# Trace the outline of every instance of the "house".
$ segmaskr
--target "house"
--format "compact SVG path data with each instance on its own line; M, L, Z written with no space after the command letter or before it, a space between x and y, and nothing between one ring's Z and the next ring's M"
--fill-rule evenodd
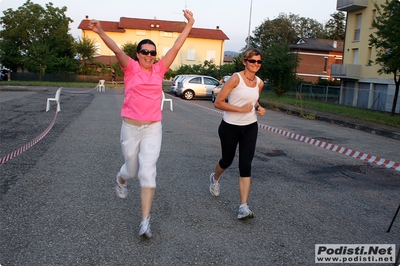
M376 58L376 52L374 48L369 45L370 34L374 33L376 30L372 25L374 19L376 14L375 2L379 5L385 4L385 0L337 0L337 10L347 12L346 25L346 32L344 45L343 64L332 65L331 72L331 77L341 78L341 93L340 104L390 112L391 110L395 89L395 85L393 75L384 74L380 75L378 73L380 66L373 63ZM398 106L396 112L399 112L400 106Z
M343 50L343 41L338 41L326 39L310 38L300 38L297 43L290 46L290 50L298 54L300 61L297 69L296 70L297 77L309 82L315 83L319 78L324 79L330 79L330 66L333 64L342 64Z
M158 57L162 57L173 45L176 39L185 26L185 22L170 21L153 19L145 19L121 17L118 22L104 21L100 21L103 29L119 46L129 43L138 43L143 39L150 39L157 45ZM218 65L222 65L224 61L224 42L229 39L218 26L214 29L192 28L191 32L172 65L170 69L176 69L183 65L203 64L207 60L212 62ZM95 32L91 31L88 26L90 20L86 15L86 19L82 20L78 28L82 30L82 38L86 37L94 41L98 51L98 56L107 57L115 57L114 53L108 48Z

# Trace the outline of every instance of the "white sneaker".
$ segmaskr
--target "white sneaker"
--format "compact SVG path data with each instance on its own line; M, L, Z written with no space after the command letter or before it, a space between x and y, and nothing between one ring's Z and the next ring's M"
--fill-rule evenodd
M147 217L142 220L140 225L139 232L139 236L144 236L144 235L149 238L153 237L152 236L151 230L150 227L150 215L147 216Z
M210 193L214 196L218 197L220 193L220 189L219 182L214 179L214 174L216 173L211 173L210 178Z
M244 205L240 205L237 218L238 219L240 220L248 218L254 218L253 212L250 210L247 204L242 204Z
M128 191L127 190L126 183L124 184L120 184L119 180L120 176L120 175L119 171L116 177L116 184L117 182L115 189L116 187L116 193L119 198L126 198L127 196Z

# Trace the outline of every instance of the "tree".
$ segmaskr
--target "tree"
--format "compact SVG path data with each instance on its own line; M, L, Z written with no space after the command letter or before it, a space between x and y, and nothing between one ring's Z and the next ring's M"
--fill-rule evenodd
M315 20L308 18L300 17L297 15L292 14L288 15L281 13L276 19L272 20L267 19L259 26L253 31L254 37L251 37L250 41L252 46L257 48L261 50L268 48L269 45L274 43L287 44L292 44L296 42L300 38L315 38L323 36L323 25Z
M391 112L392 117L395 113L400 85L400 35L398 34L400 31L400 0L386 0L384 4L381 5L375 4L377 15L372 25L377 29L376 32L370 35L369 43L376 48L376 55L375 64L379 64L381 67L378 71L379 74L393 74L395 85L395 90Z
M132 58L136 58L137 43L134 43L134 44L130 42L127 43L121 46L121 48L126 54Z
M295 86L297 82L296 73L296 68L298 64L298 57L296 53L291 53L290 50L289 45L271 44L266 53L263 53L263 63L261 68L259 72L260 77L264 79L268 79L273 86L275 93L280 96Z
M51 73L56 73L60 68L56 65L61 62L65 65L66 60L71 60L66 65L70 65L74 58L74 51L73 47L74 39L68 32L69 23L73 21L65 15L67 8L65 7L60 8L54 7L52 3L47 3L45 8L28 0L16 10L10 9L3 11L4 16L0 18L0 22L3 28L0 32L0 37L3 41L0 44L0 55L3 64L15 71L20 67L27 68L42 75L44 70Z
M83 39L78 38L78 40L75 44L75 51L80 60L87 60L92 61L97 52L97 47L96 49L95 41L87 37L81 38Z
M345 24L345 20L346 16L344 12L336 12L332 14L331 15L332 18L325 24L325 37L329 39L336 40L344 40L346 27Z

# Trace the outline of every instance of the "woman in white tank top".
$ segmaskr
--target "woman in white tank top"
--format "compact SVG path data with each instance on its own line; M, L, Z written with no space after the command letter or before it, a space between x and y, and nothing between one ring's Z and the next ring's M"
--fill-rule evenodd
M254 218L253 213L249 208L247 204L250 190L251 178L251 163L254 156L258 130L257 115L264 116L267 111L259 105L258 99L264 84L262 80L256 76L256 72L260 69L262 61L261 54L257 49L251 48L243 52L242 59L245 69L234 74L224 85L218 95L214 103L215 107L224 111L224 115L218 130L221 144L222 157L216 165L215 172L210 175L210 193L214 196L219 196L220 192L220 188L219 179L221 175L231 164L235 156L237 146L239 145L239 180L240 204L237 219ZM225 101L229 95L229 102Z

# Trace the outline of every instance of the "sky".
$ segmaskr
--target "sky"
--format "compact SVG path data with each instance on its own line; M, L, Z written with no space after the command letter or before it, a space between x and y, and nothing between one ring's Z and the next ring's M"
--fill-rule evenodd
M194 28L200 28L215 29L217 26L228 36L229 40L225 41L225 51L231 51L238 52L246 45L245 41L249 33L252 35L253 30L262 24L267 19L272 20L279 16L280 13L288 14L293 14L312 19L324 24L331 18L331 14L337 12L336 7L337 0L280 0L276 1L268 0L140 0L31 0L31 2L42 5L44 8L46 3L52 2L55 7L61 7L66 6L68 9L66 15L74 21L70 26L70 32L76 39L81 36L81 32L77 28L86 15L90 18L106 21L113 21L118 22L120 17L167 20L172 21L184 21L182 10L186 8L192 11L194 15L195 21ZM26 0L0 0L0 16L4 16L3 12L9 8L16 10L26 2Z

